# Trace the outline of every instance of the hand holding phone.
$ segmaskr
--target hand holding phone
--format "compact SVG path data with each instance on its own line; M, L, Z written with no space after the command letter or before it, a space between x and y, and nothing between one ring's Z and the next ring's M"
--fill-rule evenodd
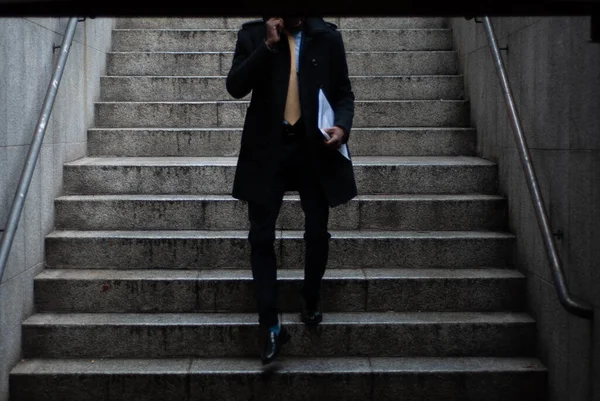
M267 33L266 31L266 38L265 40L267 45L272 49L275 45L275 44L279 42L281 37L281 33L284 28L284 23L282 18L276 17L271 17L266 22Z

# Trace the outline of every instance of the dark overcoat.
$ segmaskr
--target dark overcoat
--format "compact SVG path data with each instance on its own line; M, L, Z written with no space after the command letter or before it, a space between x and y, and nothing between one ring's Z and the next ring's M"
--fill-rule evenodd
M274 176L282 156L282 125L290 72L290 55L288 42L284 37L277 43L274 53L265 45L266 27L262 20L247 22L239 29L232 65L227 77L226 86L229 94L235 98L242 98L252 92L250 104L247 110L242 134L240 151L235 174L232 196L237 199L264 202L268 196ZM322 88L334 111L335 117L334 125L338 125L350 134L354 112L354 96L349 78L344 46L341 34L335 25L316 17L309 17L304 22L300 53L298 78L302 117L306 127L309 160L319 176L330 206L334 207L348 201L357 195L357 191L352 163L337 151L326 146L317 125L318 103L318 90Z

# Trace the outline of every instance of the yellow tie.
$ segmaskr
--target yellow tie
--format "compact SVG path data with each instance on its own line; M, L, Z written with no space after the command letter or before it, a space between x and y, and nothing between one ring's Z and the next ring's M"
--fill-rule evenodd
M291 60L290 76L285 109L284 118L289 124L294 125L299 119L301 114L300 105L298 84L297 80L296 63L295 40L294 35L288 35L288 40L290 48Z

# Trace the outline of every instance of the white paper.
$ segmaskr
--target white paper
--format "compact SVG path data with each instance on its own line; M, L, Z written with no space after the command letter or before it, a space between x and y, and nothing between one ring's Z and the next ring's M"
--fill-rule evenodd
M331 137L326 133L325 129L332 128L334 125L334 112L324 93L322 89L319 89L319 98L318 127L324 136L328 141ZM340 148L338 149L341 154L349 160L351 160L350 157L347 144L342 144Z

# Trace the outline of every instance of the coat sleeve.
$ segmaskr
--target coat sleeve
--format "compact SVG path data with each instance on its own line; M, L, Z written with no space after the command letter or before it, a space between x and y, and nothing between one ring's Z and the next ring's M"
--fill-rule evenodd
M249 31L242 28L238 32L235 50L231 68L226 79L226 87L229 94L235 98L241 98L250 93L262 76L268 69L265 67L273 53L262 40L260 45L255 47L252 42Z
M352 127L354 114L354 103L355 97L351 87L349 76L345 50L341 33L337 30L332 32L333 36L333 42L331 48L331 57L330 66L331 70L330 77L331 87L330 85L332 107L334 111L335 117L334 125L340 126L348 133L346 140L347 142Z

